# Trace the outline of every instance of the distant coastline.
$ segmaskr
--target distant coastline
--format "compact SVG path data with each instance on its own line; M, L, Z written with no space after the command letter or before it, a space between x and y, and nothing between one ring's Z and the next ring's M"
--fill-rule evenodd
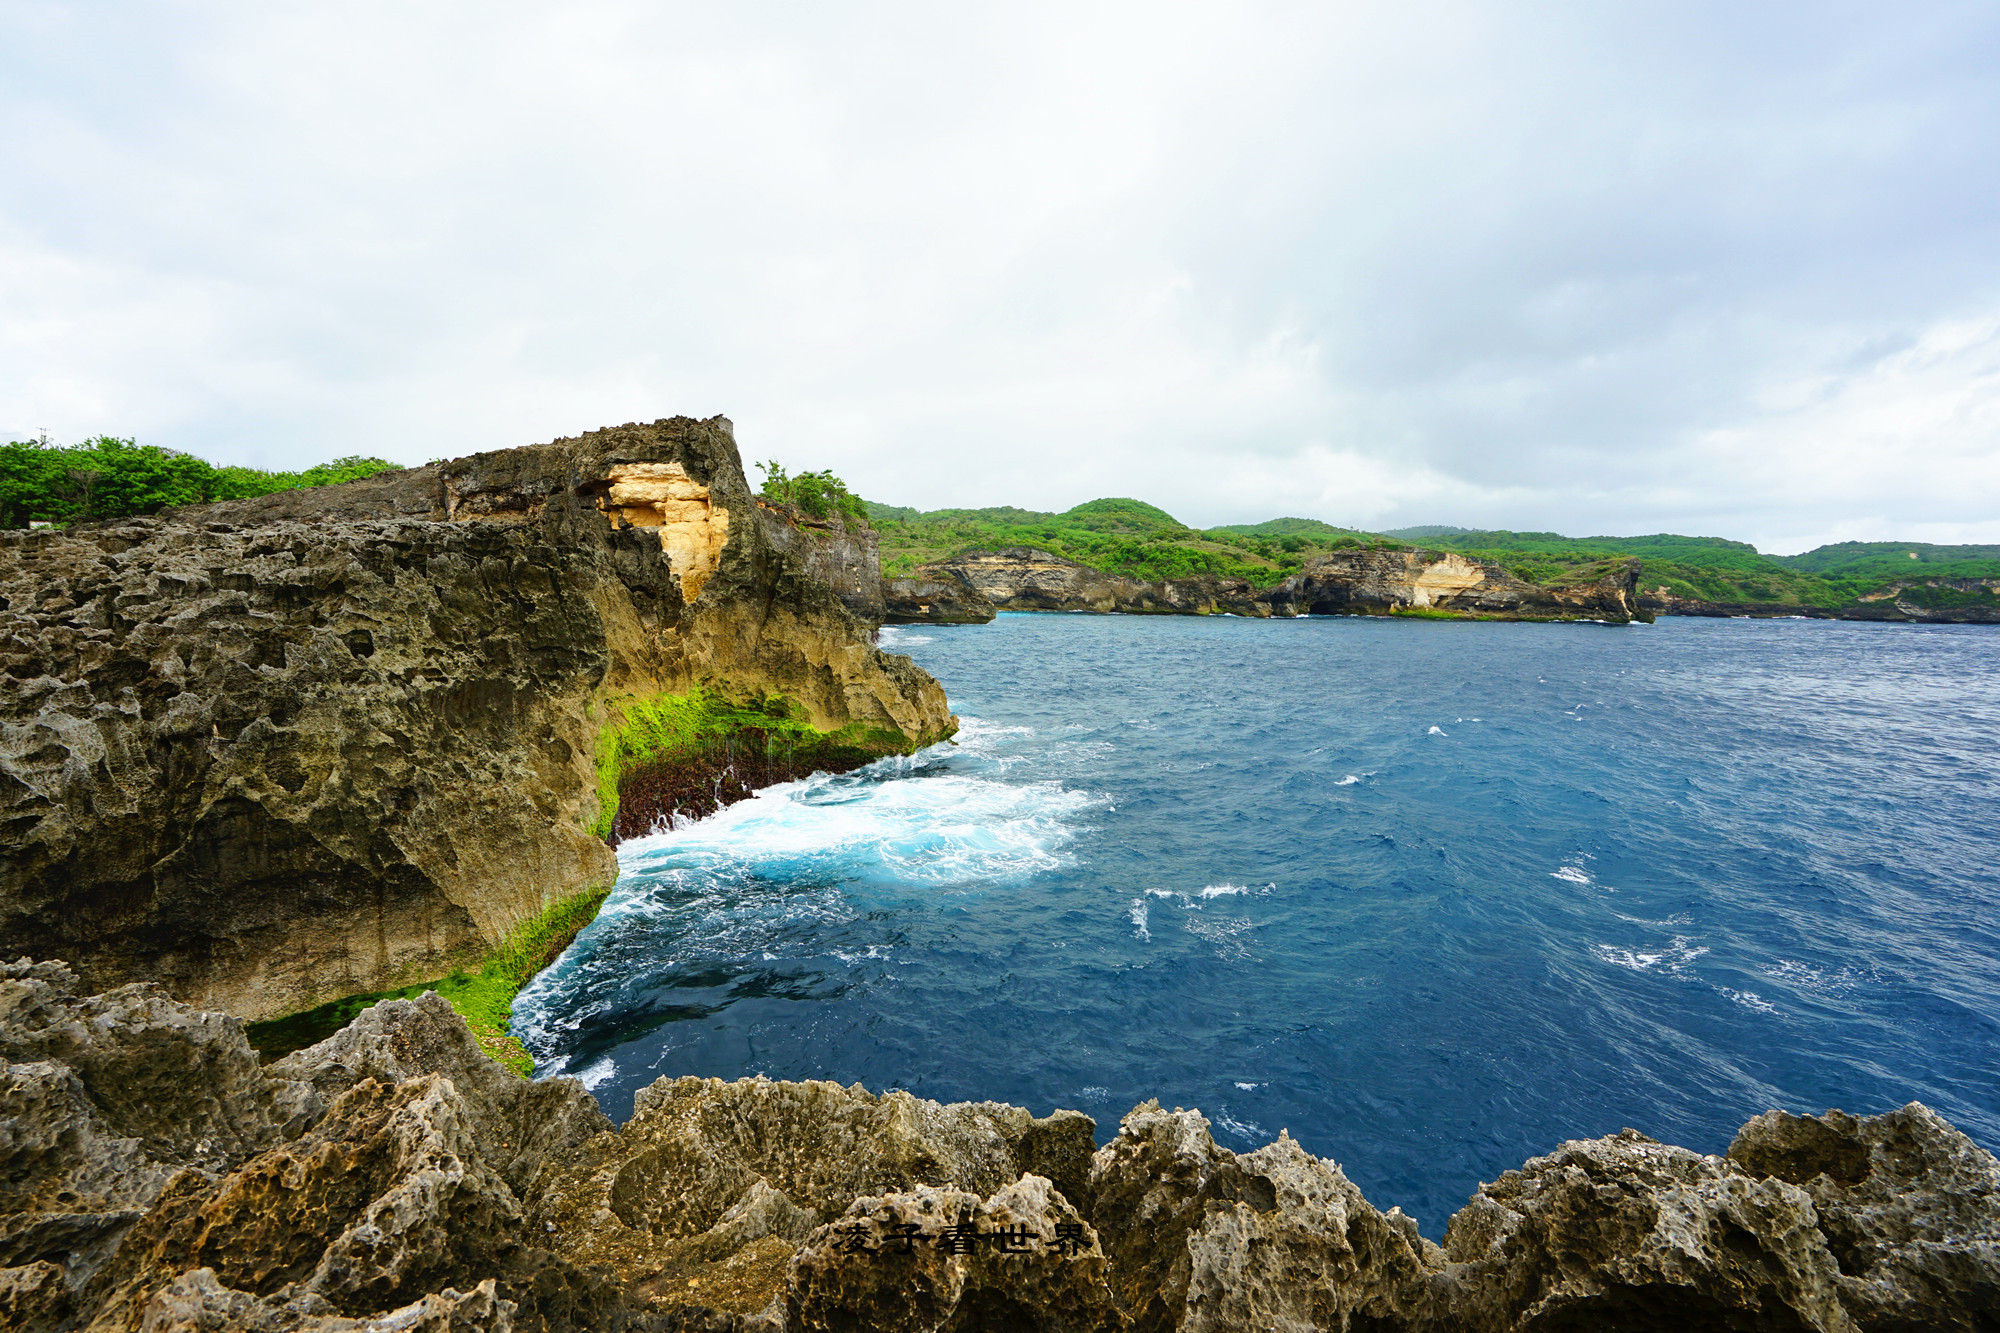
M1783 617L1934 623L2000 623L2000 546L1847 542L1788 557L1764 555L1747 542L1673 534L1583 537L1431 526L1369 532L1296 517L1207 529L1191 528L1155 506L1133 499L1099 499L1057 514L1006 507L931 511L867 504L886 582L913 595L888 594L891 621L951 623L986 619L979 597L999 610L1080 610L1156 614L1411 614L1470 618L1646 620L1658 615ZM1490 596L1438 598L1414 589L1430 569L1435 583L1456 561L1480 565ZM1413 587L1400 593L1376 575L1370 587L1361 567L1401 560ZM1602 584L1633 573L1629 608ZM1318 595L1346 580L1348 596Z

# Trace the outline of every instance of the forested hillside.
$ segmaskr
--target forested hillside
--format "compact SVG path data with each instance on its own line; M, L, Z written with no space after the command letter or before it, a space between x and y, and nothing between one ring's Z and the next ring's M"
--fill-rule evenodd
M1155 506L1128 497L1088 501L1060 514L1007 507L924 511L870 503L868 509L880 537L885 575L893 577L970 548L1035 547L1108 572L1155 580L1203 574L1245 578L1260 586L1279 582L1315 551L1367 545L1395 545L1386 538L1303 519L1281 519L1257 526L1194 530Z

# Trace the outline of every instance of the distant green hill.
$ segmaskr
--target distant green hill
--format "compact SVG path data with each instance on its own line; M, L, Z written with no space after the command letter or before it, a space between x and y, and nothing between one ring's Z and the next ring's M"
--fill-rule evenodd
M1360 536L1373 538L1379 535L1360 530L1336 526L1320 520L1294 517L1283 517L1252 525L1226 525L1206 530L1213 533L1221 533L1281 537L1288 536L1317 536L1332 539L1349 536Z
M1108 571L1146 579L1164 579L1206 574L1247 579L1259 587L1275 585L1316 551L1382 543L1379 537L1307 519L1280 519L1261 525L1194 530L1156 506L1132 498L1106 498L1088 501L1060 514L1006 507L925 511L872 503L867 507L880 540L885 574L893 577L972 548L1031 546Z
M1464 534L1473 530L1450 525L1425 525L1383 531L1383 535L1407 542L1416 543Z
M1985 578L2000 576L2000 545L1936 545L1924 543L1846 542L1823 546L1793 557L1775 557L1788 567L1828 577L1882 579L1906 578L1911 576Z

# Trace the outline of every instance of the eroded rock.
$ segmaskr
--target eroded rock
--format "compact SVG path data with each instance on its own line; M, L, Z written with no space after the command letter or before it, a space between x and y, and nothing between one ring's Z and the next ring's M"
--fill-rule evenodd
M1862 1329L1986 1330L2000 1324L2000 1162L1927 1108L1915 1102L1881 1116L1862 1118L1835 1111L1816 1117L1769 1111L1743 1126L1728 1150L1728 1158L1748 1171L1797 1186L1814 1203L1818 1226L1840 1272L1835 1282L1841 1301Z
M1379 1316L1411 1280L1443 1266L1437 1247L1421 1240L1414 1222L1395 1210L1385 1216L1374 1209L1335 1164L1304 1152L1287 1134L1258 1152L1239 1155L1216 1146L1199 1111L1165 1111L1151 1101L1125 1116L1116 1139L1095 1154L1090 1171L1090 1213L1104 1239L1114 1288L1134 1333L1246 1329L1297 1330L1337 1328L1359 1309Z
M806 1229L845 1210L853 1199L929 1185L989 1196L1029 1172L1054 1178L1081 1195L1095 1127L1091 1118L1063 1110L1043 1119L1002 1103L936 1104L899 1091L881 1096L827 1082L786 1083L757 1078L733 1082L689 1077L661 1080L637 1094L634 1116L620 1131L598 1134L543 1170L535 1183L536 1223L563 1252L610 1265L629 1281L659 1293L693 1288L745 1315L761 1309L778 1293L785 1265Z
M846 1333L850 1330L911 1333L1006 1329L1029 1333L1117 1333L1125 1324L1106 1279L1107 1261L1095 1232L1045 1177L1026 1175L985 1199L969 1191L929 1187L856 1199L834 1222L811 1233L790 1266L784 1298L789 1328L797 1333Z
M379 1005L334 1038L259 1069L235 1019L193 1010L144 985L83 997L60 963L0 967L0 1327L40 1330L251 1330L257 1333L519 1330L537 1333L781 1333L790 1330L1345 1330L1349 1333L1554 1333L1559 1330L1985 1331L2000 1315L2000 1162L1920 1104L1876 1117L1763 1115L1743 1128L1727 1157L1701 1156L1633 1132L1566 1144L1481 1188L1434 1246L1398 1210L1377 1211L1331 1162L1288 1138L1240 1155L1216 1146L1200 1113L1141 1105L1095 1153L1089 1119L985 1103L945 1105L824 1083L667 1079L642 1092L632 1122L613 1130L573 1081L525 1085L481 1056L458 1016L434 997Z

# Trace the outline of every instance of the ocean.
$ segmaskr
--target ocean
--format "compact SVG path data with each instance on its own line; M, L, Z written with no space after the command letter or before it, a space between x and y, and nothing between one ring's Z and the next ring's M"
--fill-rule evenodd
M620 847L622 878L599 918L515 1003L515 1027L545 1075L580 1076L615 1119L659 1076L823 1078L946 1101L988 1099L1092 1114L1103 1142L1136 1102L1201 1108L1222 1146L1247 1151L1288 1130L1307 1150L1337 1161L1380 1209L1401 1204L1433 1238L1477 1185L1564 1141L1630 1128L1705 1152L1722 1152L1742 1121L1770 1107L1874 1113L1921 1099L1991 1150L2000 1144L2000 632L1984 627L1677 619L1629 627L1348 618L1279 620L1005 614L986 627L885 628L883 648L908 654L943 682L964 728L955 746L767 790L708 819Z

